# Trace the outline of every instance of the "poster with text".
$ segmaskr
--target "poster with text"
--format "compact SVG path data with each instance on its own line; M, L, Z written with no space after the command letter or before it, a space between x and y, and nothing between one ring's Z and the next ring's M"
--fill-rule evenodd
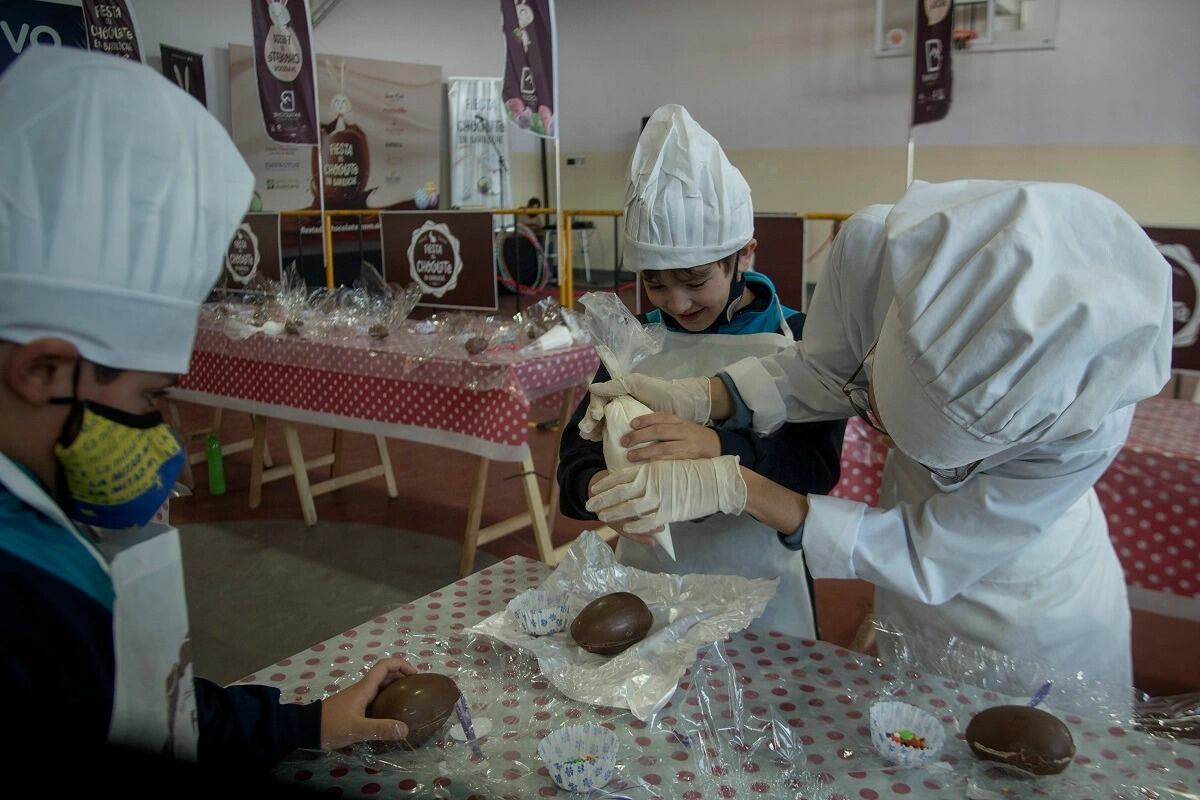
M500 0L506 48L506 61L503 95L508 116L518 128L549 139L557 135L557 110L554 11L554 0Z
M451 170L450 175L451 206L462 208L480 207L496 208L520 205L512 198L509 158L508 128L501 93L501 80L494 78L449 78L448 83Z
M317 130L316 85L312 55L312 35L306 0L296 0L289 9L289 0L250 0L253 29L253 63L261 112L261 123L270 140L287 144L314 145L318 143Z
M912 126L944 119L948 112L952 97L951 45L954 17L952 0L916 0L916 45L914 51L914 70Z
M423 292L421 306L462 309L495 310L498 304L492 217L489 212L394 212L381 214L381 233L384 276L387 281L404 285L416 283Z
M33 46L67 46L87 49L87 37L83 15L79 7L62 5L34 0L7 0L0 4L0 74L19 56Z
M324 159L326 208L334 209L400 209L437 208L439 200L442 107L443 101L440 66L317 54L322 151ZM263 210L280 211L319 207L317 149L272 141L266 134L258 104L253 57L249 47L230 45L230 96L233 139L256 176L256 194Z
M138 44L134 21L128 5L124 0L82 0L82 8L85 20L88 46L90 50L141 62L142 55Z

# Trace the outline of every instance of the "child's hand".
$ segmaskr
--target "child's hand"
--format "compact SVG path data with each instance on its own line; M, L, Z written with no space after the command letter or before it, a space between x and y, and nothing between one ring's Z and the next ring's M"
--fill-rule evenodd
M402 658L394 657L381 660L357 683L332 695L323 702L321 718L321 747L327 751L339 749L360 741L375 740L393 742L402 740L409 734L406 724L390 719L371 719L366 717L367 706L375 699L380 690L401 676L417 674L417 670Z
M622 437L621 445L630 448L645 442L655 442L646 446L630 450L627 455L630 461L636 463L650 461L673 460L689 460L715 458L721 455L721 446L719 437L714 429L683 419L669 412L657 412L635 418L631 423L634 430Z

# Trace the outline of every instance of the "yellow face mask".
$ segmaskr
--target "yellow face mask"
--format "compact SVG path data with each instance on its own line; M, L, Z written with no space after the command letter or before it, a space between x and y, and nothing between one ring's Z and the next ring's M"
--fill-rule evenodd
M73 423L78 420L79 432L68 440L66 434L55 447L55 454L62 467L62 479L68 515L79 522L111 529L139 527L150 521L169 495L183 467L185 454L175 436L158 412L135 415L89 401L70 399L57 401L70 403L75 407L64 428L64 432L74 427Z

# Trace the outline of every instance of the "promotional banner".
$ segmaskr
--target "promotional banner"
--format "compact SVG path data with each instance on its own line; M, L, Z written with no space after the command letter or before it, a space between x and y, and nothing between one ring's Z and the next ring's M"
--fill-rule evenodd
M300 145L318 145L316 88L311 45L311 29L306 0L250 0L253 24L253 61L263 124L268 137L275 141Z
M498 208L519 205L512 197L508 133L501 90L501 80L494 78L448 78L448 92L451 138L450 203L459 208L479 207Z
M258 278L276 281L281 280L281 253L280 218L278 214L262 213L247 213L226 250L221 277L214 288L230 290L245 289Z
M134 22L129 8L125 0L82 0L82 7L86 25L87 45L90 50L129 59L135 61L143 61L137 39Z
M914 54L914 70L912 126L941 120L947 115L951 102L952 79L951 70L951 39L953 27L953 0L916 0L916 40Z
M1200 228L1145 227L1145 231L1169 264L1173 274L1172 296L1174 328L1172 359L1172 369L1194 372L1200 372Z
M419 212L390 212L381 214L381 228L383 271L385 280L403 285L416 282L424 294L421 306L494 311L498 306L497 282L494 256L492 216L489 212L464 212L435 213Z
M27 49L35 45L52 46L68 46L87 49L87 37L83 15L79 7L31 0L7 0L0 4L0 74Z
M508 115L517 127L550 139L556 135L556 120L557 108L555 83L557 75L555 67L554 10L553 0L500 0L506 45L506 61L503 96Z
M203 105L207 106L205 80L202 55L170 46L165 44L160 44L163 75L196 99Z
M317 54L317 81L322 102L320 125L323 148L326 207L331 209L436 208L439 202L443 104L441 67L435 66ZM317 150L274 141L265 134L256 90L255 55L248 46L230 45L230 98L233 139L256 176L256 194L263 210L280 211L315 208L319 205Z

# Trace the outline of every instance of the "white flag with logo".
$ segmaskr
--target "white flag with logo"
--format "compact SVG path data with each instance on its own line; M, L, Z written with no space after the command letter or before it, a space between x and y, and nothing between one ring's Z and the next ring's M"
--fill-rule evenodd
M488 208L512 207L520 204L512 198L510 154L506 118L499 78L452 78L447 79L451 134L451 202L454 207L465 208L477 207Z

